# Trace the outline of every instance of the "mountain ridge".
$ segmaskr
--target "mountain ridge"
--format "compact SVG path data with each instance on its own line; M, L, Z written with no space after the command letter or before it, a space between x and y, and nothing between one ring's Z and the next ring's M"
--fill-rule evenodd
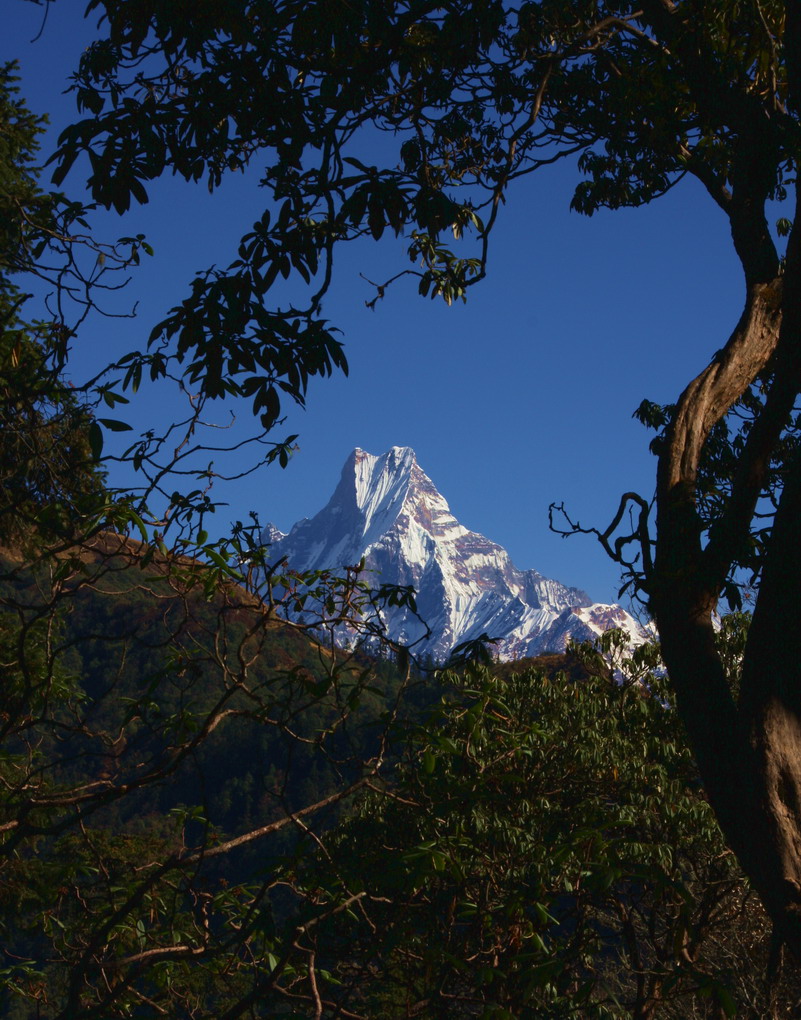
M532 569L517 569L505 548L460 524L428 475L421 469L412 448L396 446L378 457L357 447L346 460L338 485L327 504L315 516L298 521L287 534L268 524L262 537L272 545L270 559L286 558L289 568L299 571L339 569L363 560L380 584L410 585L416 589L418 612L432 632L427 638L425 626L405 607L390 607L383 614L388 636L439 662L446 658L454 646L486 635L497 640L493 654L504 660L563 650L568 640L593 638L610 626L626 626L637 644L647 636L634 619L619 606L594 603L583 590L567 586Z

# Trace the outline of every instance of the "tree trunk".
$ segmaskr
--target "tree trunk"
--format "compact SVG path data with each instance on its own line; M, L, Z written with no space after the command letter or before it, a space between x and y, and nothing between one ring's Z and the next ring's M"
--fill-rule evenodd
M748 733L758 784L756 789L758 834L755 850L764 874L753 879L776 926L778 937L792 948L801 962L801 533L801 450L795 453L784 481L780 503L775 517L744 658L740 715ZM799 349L801 337L801 292L797 287L789 288L782 328L782 342L793 358L782 366L797 391L801 374Z
M736 703L715 647L712 618L723 581L746 534L774 451L801 387L799 330L801 283L798 237L792 238L784 277L750 286L745 310L726 348L683 393L660 459L657 492L657 554L650 588L664 657L708 796L726 837L774 922L776 933L801 961L801 640L799 609L801 605L801 456L797 456L785 482L768 549L744 661L742 695ZM767 366L773 375L772 386L742 456L724 518L710 532L705 547L696 506L697 473L703 448L712 428Z

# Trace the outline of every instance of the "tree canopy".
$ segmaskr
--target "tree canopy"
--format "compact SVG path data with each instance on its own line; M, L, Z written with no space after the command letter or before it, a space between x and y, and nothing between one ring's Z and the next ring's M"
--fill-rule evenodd
M626 497L612 529L598 533L656 616L668 665L709 792L729 838L785 935L794 941L798 860L777 789L799 789L795 755L774 747L769 731L796 732L789 720L796 668L789 653L796 556L788 546L796 468L790 424L798 389L797 232L793 215L781 218L788 245L783 255L768 221L769 202L790 200L799 150L799 14L794 4L651 0L641 5L596 3L359 3L210 4L193 7L191 23L181 5L97 1L89 9L102 15L106 35L86 52L75 79L77 103L90 114L63 133L56 180L82 151L91 159L90 187L98 200L121 209L146 198L146 184L167 169L214 188L225 174L258 158L269 201L263 220L244 237L239 259L226 271L205 281L154 337L177 342L170 355L204 377L211 397L223 383L259 394L278 382L279 367L251 361L245 323L263 321L267 349L293 349L278 321L315 331L336 248L359 235L403 234L420 291L454 301L483 276L490 235L512 181L571 154L583 173L572 204L583 213L653 201L687 174L696 177L730 221L732 242L743 271L744 308L729 340L713 339L711 363L679 396L654 447L659 459L655 532L648 498ZM752 567L759 589L739 704L732 699L714 649L712 617L722 590L730 590L741 566ZM295 272L312 284L306 309L278 309L268 325L263 309L277 275ZM363 128L387 134L395 155L373 165ZM714 438L733 428L728 470L718 485ZM234 296L240 321L219 333L227 292ZM472 255L456 254L446 239L469 234L476 240ZM631 501L639 521L632 534L614 535ZM753 832L768 832L775 855L753 844ZM760 526L755 545L751 527L756 512L770 515Z
M255 163L265 192L264 214L244 232L237 257L226 269L209 269L150 335L150 344L115 367L122 387L171 374L199 394L183 429L191 436L204 403L233 395L249 398L262 429L276 424L285 399L303 402L310 377L346 368L344 353L321 309L342 246L363 237L400 236L410 264L376 286L375 301L400 277L413 276L421 296L463 299L486 272L493 229L516 183L555 161L574 158L581 173L572 206L583 214L652 202L690 174L727 218L743 275L743 309L733 309L731 336L710 338L708 365L667 408L644 404L639 416L657 429L655 497L627 492L610 527L592 529L655 618L671 683L708 797L724 833L774 923L776 965L782 944L801 954L801 754L798 603L801 558L794 528L801 505L801 456L797 441L801 272L795 189L801 139L801 11L786 0L645 0L639 5L580 0L509 4L378 0L261 3L254 0L160 4L147 0L91 0L87 12L100 18L100 37L85 51L73 83L81 118L63 132L55 158L57 186L82 156L89 160L88 184L95 201L121 212L146 199L148 184L168 172L215 189L226 175ZM721 595L735 602L744 571L757 595L737 686L732 684L715 635L715 616ZM151 465L150 488L159 488L170 468L156 463L165 441L150 437L127 453L138 466ZM25 167L33 122L10 154L13 186L34 195ZM212 551L223 580L240 574L231 550L246 560L240 529L238 546ZM189 498L175 493L166 519L183 520L205 498L199 489ZM308 285L306 302L280 303L280 281L294 276ZM314 950L305 945L307 980L314 982ZM567 517L566 531L586 531ZM196 523L196 547L206 544Z

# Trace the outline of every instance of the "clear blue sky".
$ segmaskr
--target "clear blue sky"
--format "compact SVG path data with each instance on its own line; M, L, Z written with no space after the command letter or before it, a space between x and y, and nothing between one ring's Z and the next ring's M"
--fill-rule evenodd
M568 209L576 172L564 164L521 183L511 195L495 237L488 278L470 294L468 304L450 307L417 297L413 284L398 283L374 312L364 306L372 293L358 273L375 278L403 267L403 244L362 245L344 258L324 313L343 331L351 376L318 382L310 388L307 411L292 413L283 431L300 433L300 450L284 472L276 466L216 494L231 505L219 512L220 527L254 509L283 529L320 508L333 490L344 460L354 445L379 454L392 445L410 445L462 523L507 547L516 564L583 588L598 602L614 599L618 572L590 538L560 539L547 531L547 504L562 500L582 523L605 526L614 514L620 493L631 488L651 497L655 462L648 452L649 434L630 417L643 398L669 402L724 343L742 308L742 286L725 219L694 182L685 182L649 208L581 217ZM154 322L183 297L194 272L233 259L237 240L260 211L260 196L252 175L232 178L216 194L169 179L152 187L150 204L125 216L98 215L98 232L110 237L144 232L155 248L155 257L134 275L123 304L139 303L137 320L97 320L86 326L76 345L76 374L121 351L143 345ZM49 113L56 130L73 116L72 97L61 95L93 28L82 19L83 2L60 0L52 6L40 40L31 42L41 27L42 9L23 0L4 0L0 58L21 61L23 92L32 110ZM163 393L147 397L132 411L135 428L146 428L165 411ZM63 187L78 198L82 194L79 165Z

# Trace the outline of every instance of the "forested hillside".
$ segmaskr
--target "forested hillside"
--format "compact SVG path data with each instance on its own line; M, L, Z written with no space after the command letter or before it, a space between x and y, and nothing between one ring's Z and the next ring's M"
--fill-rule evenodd
M610 632L601 649L577 648L567 656L496 666L465 663L455 669L405 676L394 663L352 658L269 618L251 594L227 580L210 596L198 584L205 574L190 560L150 555L143 544L104 532L82 549L60 553L61 578L46 601L47 577L12 553L3 555L4 659L7 665L3 755L4 1013L12 1018L123 1016L467 1017L693 1017L793 1015L799 990L776 977L765 982L770 942L765 916L725 845L705 799L654 650L643 646L629 659L620 635ZM730 620L723 633L735 674L746 620Z
M801 236L792 206L801 156L801 7L783 0L645 0L637 6L580 0L429 2L382 0L89 1L97 29L70 81L78 109L50 155L38 149L45 122L24 103L13 62L0 67L0 884L0 1010L13 1020L357 1018L792 1017L801 1009L801 730L799 605ZM567 670L491 663L491 634L463 646L446 668L427 670L382 628L382 606L418 612L412 588L374 584L362 563L296 574L261 545L259 519L210 534L224 480L288 464L297 436L276 437L287 404L305 405L311 382L348 369L338 328L323 314L339 250L399 236L409 266L372 285L374 306L401 277L412 276L422 297L462 300L489 272L490 236L515 183L569 157L577 162L572 207L584 215L651 203L689 176L724 219L742 277L743 303L728 337L704 338L703 366L671 403L642 402L636 416L654 432L655 495L625 491L609 527L584 526L554 503L550 524L565 535L591 534L621 570L623 589L656 620L662 645L625 655L625 637L611 631L596 648L574 648ZM163 176L216 189L255 162L264 201L229 262L203 269L135 348L73 380L74 349L88 319L114 322L108 305L152 248L140 232L101 241L90 222L98 206L122 216ZM122 420L131 396L144 387L172 395L159 427ZM235 407L253 423L246 439L220 425ZM331 630L347 627L357 651L338 652ZM503 409L470 408L474 422Z

